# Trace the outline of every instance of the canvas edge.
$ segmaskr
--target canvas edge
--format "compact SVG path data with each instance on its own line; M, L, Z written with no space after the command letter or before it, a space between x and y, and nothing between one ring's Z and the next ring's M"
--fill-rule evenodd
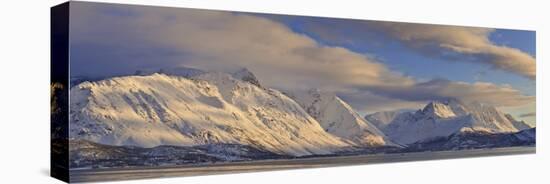
M51 120L50 125L50 176L65 182L70 182L69 169L69 157L68 124L69 120L68 111L69 88L68 84L69 70L69 16L70 2L67 2L51 7L50 12L50 65L50 88L51 96L50 116Z

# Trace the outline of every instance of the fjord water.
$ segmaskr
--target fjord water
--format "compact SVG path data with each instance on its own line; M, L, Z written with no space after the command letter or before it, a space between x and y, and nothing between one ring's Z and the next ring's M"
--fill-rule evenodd
M381 154L350 156L322 157L295 159L273 160L266 160L228 163L222 163L186 166L158 167L150 167L126 169L93 169L71 170L71 182L85 182L138 179L170 177L192 176L218 174L237 173L276 170L327 167L350 165L369 164L396 162L430 160L475 157L511 155L520 154L532 154L536 153L536 147L532 146L514 147L466 150L458 150L448 151L403 153Z

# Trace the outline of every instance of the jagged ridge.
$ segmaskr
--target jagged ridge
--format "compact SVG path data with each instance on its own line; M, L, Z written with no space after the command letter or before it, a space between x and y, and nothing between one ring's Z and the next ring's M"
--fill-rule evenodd
M458 132L469 131L493 133L512 133L531 127L523 122L514 120L511 116L504 113L492 106L485 104L473 102L467 104L458 100L452 99L447 100L431 102L422 109L415 112L406 112L400 113L391 118L390 122L382 122L383 126L379 127L383 132L393 140L401 144L410 144L432 138L439 137L445 137Z
M366 146L370 147L383 146L397 146L386 138L384 134L368 121L363 118L348 104L334 94L321 91L317 89L311 89L306 91L288 92L292 98L296 100L310 115L316 119L327 132L346 140L350 143L357 146Z

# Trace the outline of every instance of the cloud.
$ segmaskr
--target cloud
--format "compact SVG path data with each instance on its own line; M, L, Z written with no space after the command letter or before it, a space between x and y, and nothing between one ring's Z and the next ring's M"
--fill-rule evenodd
M368 44L375 46L383 44L392 44L393 40L401 43L414 51L427 56L440 58L457 62L470 62L477 63L492 67L494 69L506 71L521 75L534 80L536 77L536 63L534 57L518 49L499 45L492 43L488 36L496 30L487 28L454 26L422 24L389 22L358 20L351 20L320 18L302 17L289 17L272 15L267 17L275 20L292 23L300 23L302 28L311 34L333 44L342 45L340 44L356 45L357 43Z
M508 85L500 85L484 82L469 83L452 81L444 79L434 79L429 81L416 83L414 85L392 86L380 86L365 89L379 95L409 101L419 101L442 100L453 98L473 102L473 101L486 103L498 106L518 106L530 103L535 101L535 97L523 95L520 91L515 89Z
M536 79L536 63L534 57L517 49L504 46L500 46L493 43L488 38L490 33L494 31L493 29L469 27L434 25L403 23L376 22L374 27L383 31L400 40L410 47L426 54L449 58L461 58L459 60L463 60L487 64L497 69L516 73L532 79ZM466 58L455 54L462 54L467 56Z
M421 82L389 69L383 64L367 56L354 52L342 47L324 45L305 35L294 32L284 24L267 18L246 14L216 11L119 5L106 6L99 4L73 2L71 21L71 72L75 75L106 75L131 74L140 69L146 69L185 66L218 71L233 71L245 66L254 73L264 85L285 90L300 90L314 88L335 92L355 107L365 111L376 109L390 110L389 106L416 107L425 101L447 98L458 98L464 100L474 100L491 103L500 106L512 106L532 101L534 97L526 96L509 86L500 86L488 83L468 83L448 81L443 79ZM460 44L449 44L456 50L463 49ZM403 38L419 40L418 34ZM483 45L484 43L473 41L469 45ZM434 39L427 36L425 40Z
M532 113L527 113L521 114L518 116L524 118L527 117L536 117L536 113L534 112L530 112Z
M243 14L215 11L127 6L120 6L114 10L106 11L105 7L86 4L80 4L73 8L77 13L72 20L74 44L91 43L111 47L108 51L89 49L85 52L94 52L81 60L75 59L74 62L86 63L93 62L98 65L120 68L130 65L141 67L177 64L212 70L232 70L236 67L246 67L258 74L261 81L271 86L285 88L311 87L321 87L335 89L344 87L381 84L385 83L404 84L411 83L412 79L398 74L390 70L382 64L362 55L341 47L322 46L309 37L294 32L283 24L264 18ZM172 58L162 55L148 57L151 48L164 48L163 53L177 52L167 56L176 56ZM88 61L92 57L105 56L107 53L122 53L114 59L100 58L96 61ZM125 12L123 16L115 12Z
M420 109L427 104L423 101L414 101L404 100L397 98L389 97L375 94L367 90L354 90L352 91L341 92L337 95L350 105L361 114L365 115L367 114L384 111L390 111L398 109Z

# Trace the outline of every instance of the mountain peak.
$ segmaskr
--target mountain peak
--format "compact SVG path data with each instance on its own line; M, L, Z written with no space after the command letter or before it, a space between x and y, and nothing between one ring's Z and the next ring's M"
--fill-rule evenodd
M464 105L465 103L458 99L454 98L443 98L445 99L434 100L429 103L430 104L439 104L449 106L455 106Z
M427 115L433 118L450 118L466 114L467 112L466 108L464 104L464 103L457 99L451 98L447 98L449 99L437 100L432 101L425 106L420 112L425 115Z
M248 82L256 86L261 87L259 80L256 77L251 71L246 68L242 68L236 72L232 73L232 77L243 81Z
M320 90L320 89L313 88L306 91L301 91L289 92L291 97L310 115L318 121L325 131L333 135L348 141L354 145L379 146L392 146L394 145L378 128L360 116L351 106L341 99L334 93Z
M422 113L430 116L434 118L446 118L455 117L456 115L448 105L443 103L437 102L431 102L427 105L426 105L422 111Z
M520 121L516 121L511 115L507 115L490 104L475 102L464 103L459 100L453 99L446 99L433 101L429 103L422 109L414 113L414 117L401 116L404 118L396 118L382 129L385 133L395 141L402 144L408 144L436 137L444 137L465 130L478 132L503 133L516 132L519 130L531 128ZM417 133L422 131L422 135Z
M386 111L382 111L369 114L364 117L366 120L370 122L378 128L382 130L394 120L400 118L405 118L404 116L412 115L414 112L414 110L408 109L397 109L399 110Z

